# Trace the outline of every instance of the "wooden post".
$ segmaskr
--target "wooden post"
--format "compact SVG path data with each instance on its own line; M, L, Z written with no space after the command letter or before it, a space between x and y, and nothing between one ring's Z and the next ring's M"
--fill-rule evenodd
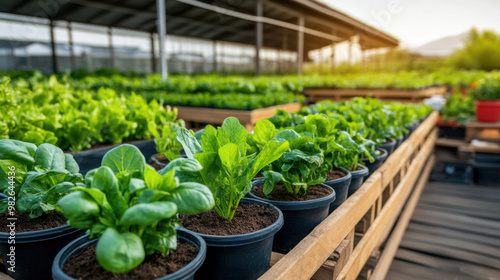
M112 28L110 27L108 27L107 36L108 34L108 44L110 59L110 67L114 67L114 51L112 39Z
M58 71L57 59L55 42L54 27L54 23L51 19L50 24L50 37L51 49L52 57L51 55L52 63L52 67L53 73L57 73Z
M304 32L303 32L305 21L303 16L301 14L298 19L298 23L299 27L298 36L297 60L298 74L302 74L303 63L304 47Z
M257 21L256 24L256 32L255 53L255 67L256 75L260 75L261 74L260 53L263 43L263 24L261 21ZM256 3L256 13L257 17L261 18L263 15L263 4L262 0L257 0Z
M154 34L152 31L150 34L150 39L151 57L151 69L153 73L156 73L157 71L156 59L155 52L155 43Z
M68 31L69 45L70 56L71 68L72 70L76 69L76 63L74 51L74 46L72 32L71 22L68 22L68 26L67 27Z

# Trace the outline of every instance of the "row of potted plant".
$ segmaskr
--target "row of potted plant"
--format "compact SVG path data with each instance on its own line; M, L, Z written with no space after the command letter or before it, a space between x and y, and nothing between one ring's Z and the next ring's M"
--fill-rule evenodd
M99 168L89 171L83 180L71 155L50 144L35 145L14 140L0 140L0 152L2 156L0 179L15 187L2 189L8 197L1 203L7 217L12 210L13 216L27 215L26 219L38 216L45 220L64 220L56 210L61 211L71 227L63 226L65 240L53 239L46 256L41 258L39 253L32 251L30 255L36 255L41 269L37 271L19 262L13 277L30 279L24 273L36 273L37 279L50 278L60 279L110 277L111 273L120 273L121 279L158 278L168 274L169 279L185 279L197 272L197 277L217 279L255 279L268 268L271 250L287 253L338 205L331 204L346 199L348 191L336 191L336 185L350 186L353 176L349 170L356 172L362 160L372 161L376 158L375 145L384 141L366 139L377 130L376 122L360 123L348 112L366 101L375 111L375 102L358 100L351 103L336 104L340 109L327 113L309 114L291 114L280 112L270 119L259 121L252 135L234 118L227 118L219 129L209 126L196 135L181 126L176 127L175 139L182 145L187 158L172 158L170 163L159 171L146 164L145 158L136 147L125 144L112 149L105 155ZM44 229L34 234L17 234L15 250L32 247L23 243L23 238L28 238L26 242L50 242L46 235L56 235L62 228L52 224L56 229ZM10 229L0 235L4 263L8 264ZM42 260L51 261L56 252L71 239L84 234L84 229L88 233L67 246L56 256L51 274ZM175 263L174 256L183 259L185 268L169 274L175 267L163 265L165 261ZM391 104L391 109L400 112L415 111L414 107ZM401 127L399 132L390 133L405 133L407 128ZM179 229L179 222L185 228Z

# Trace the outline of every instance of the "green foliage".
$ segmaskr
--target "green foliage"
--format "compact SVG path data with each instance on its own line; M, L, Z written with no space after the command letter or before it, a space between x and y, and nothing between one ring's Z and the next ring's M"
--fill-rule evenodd
M188 129L182 128L178 131L177 139L181 142L188 157L198 160L203 168L199 171L199 180L209 187L215 199L215 209L220 216L230 220L232 219L241 199L251 190L251 181L262 168L281 157L284 152L288 149L288 142L284 140L271 140L266 143L258 153L248 155L247 151L248 147L247 142L248 133L235 117L231 117L224 120L222 126L216 129L210 125L206 126L203 132L200 144Z
M72 188L83 183L82 175L78 173L79 168L72 155L63 153L63 151L54 145L46 143L39 146L30 143L9 139L1 139L0 144L0 189L8 196L14 198L16 202L15 209L21 213L30 213L28 218L36 218L55 209L56 204L61 197L67 193ZM8 202L3 199L0 203L0 208L2 213L8 210Z
M479 100L500 100L500 71L496 71L488 74L482 79L478 81L477 87L472 92L474 99Z
M167 106L167 111L170 118L167 120L162 120L162 126L158 126L155 121L151 121L148 126L148 130L154 138L156 149L158 153L164 155L167 159L171 161L175 159L180 157L180 153L182 146L176 138L176 134L177 130L181 127L185 127L185 124L183 120L176 120L177 116L177 107L171 110L170 106Z
M465 69L480 69L488 71L500 69L500 36L493 31L487 30L481 32L474 28L470 30L470 31L465 41L465 46L462 48L455 51L449 58L451 64L458 68Z
M263 190L264 194L269 195L277 183L281 181L289 192L297 194L306 194L308 187L325 182L326 176L326 172L330 171L324 161L324 155L320 147L314 141L311 137L301 135L290 128L279 132L276 136L276 141L289 142L289 147L278 160L271 162L270 166L262 173L265 177Z
M104 269L116 273L121 273L129 271L141 264L147 255L158 253L166 253L177 248L177 241L175 229L178 225L177 213L184 214L193 214L210 210L215 204L211 193L207 187L201 184L180 179L177 173L186 172L197 172L202 168L196 160L180 158L172 161L168 166L158 172L146 163L144 158L138 149L132 145L125 144L110 150L103 158L101 167L90 171L85 177L86 187L75 187L72 192L59 200L58 208L69 221L70 226L81 229L88 229L91 237L101 236L96 247L96 257L99 263Z
M441 109L440 114L445 122L452 120L453 121L458 122L464 125L466 121L474 119L475 115L475 109L474 102L471 96L462 96L458 91L447 98L445 105Z

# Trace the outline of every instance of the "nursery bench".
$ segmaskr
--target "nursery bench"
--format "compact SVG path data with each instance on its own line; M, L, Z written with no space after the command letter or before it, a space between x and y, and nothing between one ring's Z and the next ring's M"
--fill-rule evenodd
M332 279L353 280L358 278L371 279L384 279L388 271L432 168L434 160L432 152L439 132L435 127L439 113L433 112L422 123L393 153L380 168L369 177L361 187L319 225L291 251L287 255L272 253L271 268L259 280L290 279Z

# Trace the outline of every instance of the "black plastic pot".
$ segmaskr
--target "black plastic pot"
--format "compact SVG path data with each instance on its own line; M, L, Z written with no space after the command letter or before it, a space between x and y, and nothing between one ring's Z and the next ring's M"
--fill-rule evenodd
M464 139L465 137L465 127L461 126L438 126L439 130L439 137L445 138L458 139Z
M474 156L474 161L480 163L495 163L500 164L500 155L498 154L493 154L479 153L475 153Z
M291 250L318 225L322 221L328 216L329 205L335 200L336 196L335 191L329 186L323 184L321 185L332 190L332 192L329 196L318 199L307 201L298 201L294 202L286 201L275 201L261 198L249 192L249 197L262 201L273 204L283 212L284 220L284 225L278 233L276 233L274 240L273 251L286 254ZM262 185L262 181L252 183L255 186Z
M404 136L403 135L399 137L395 140L397 141L396 145L396 149L401 145L404 139Z
M352 178L351 171L350 173L347 169L340 167L336 169L338 169L342 171L347 174L347 175L341 178L335 180L327 181L324 182L325 185L329 186L334 189L336 196L335 200L330 204L329 209L329 214L331 213L347 199L348 195L348 191Z
M474 161L473 164L475 171L476 183L480 185L491 186L500 186L500 180L498 179L498 175L500 172L500 163L490 163L478 162Z
M361 170L351 171L351 175L352 177L351 182L348 189L348 197L352 195L353 193L359 189L364 181L364 180L369 174L369 169L365 166L358 164L358 166L362 168Z
M206 244L202 238L197 235L183 229L178 229L177 234L178 240L182 240L190 243L198 249L198 255L188 264L176 272L154 279L159 280L187 280L194 279L195 272L199 269L205 260L206 256ZM57 280L77 280L65 274L61 269L71 256L78 254L86 248L97 243L98 239L89 239L89 235L85 235L64 247L56 256L52 264L52 279Z
M206 260L200 269L195 275L195 279L225 279L229 280L233 279L244 280L256 279L264 273L269 268L274 236L284 224L283 215L279 209L271 204L253 199L245 198L239 203L247 203L258 204L273 209L279 213L278 220L268 227L252 233L227 236L216 236L196 233L204 239L207 245L207 256Z
M376 146L377 148L381 148L386 150L390 156L395 149L397 144L397 140L395 139L389 139L389 142Z
M369 176L377 169L380 167L387 158L388 157L388 153L385 149L379 148L375 148L380 151L380 155L376 157L375 156L375 161L372 163L371 164L367 158L362 159L362 160L364 164L369 170Z
M8 275L15 279L38 279L36 280L52 279L51 274L51 267L53 259L60 250L70 242L83 235L85 231L73 228L67 225L56 228L24 233L15 233L15 244L7 244L11 233L0 232L0 250ZM12 266L8 263L12 257L8 255L11 253L11 246L15 247L15 272L9 271L8 268Z
M110 145L105 147L78 152L73 154L74 159L78 164L80 168L80 173L84 175L90 170L101 166L102 159L106 153L118 145ZM135 146L139 148L139 149L146 159L151 157L153 154L157 153L155 144L153 138L148 140L144 140L129 142L127 143Z
M156 153L152 155L151 154L150 161L151 161L158 165L163 167L167 166L167 164L160 161L156 158L154 157L159 155L161 154ZM186 158L187 156L182 149L180 156Z

